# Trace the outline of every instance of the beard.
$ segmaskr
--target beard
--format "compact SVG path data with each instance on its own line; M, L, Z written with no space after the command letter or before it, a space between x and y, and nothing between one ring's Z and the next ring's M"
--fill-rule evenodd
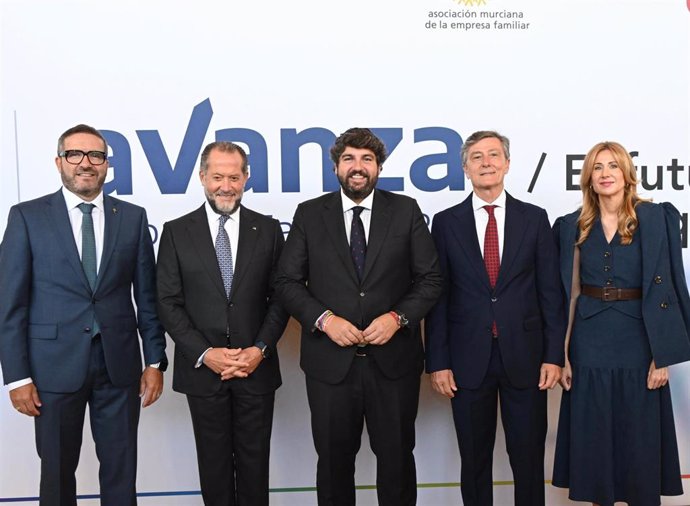
M101 190L105 181L106 173L100 174L93 169L78 167L72 175L64 170L60 169L61 179L64 187L73 193L87 199L97 196ZM95 176L92 180L86 181L79 181L78 176L84 174L90 174Z
M372 177L367 172L358 170L353 170L342 176L337 173L337 176L344 194L350 199L356 202L359 202L368 196L374 189L378 181L378 172ZM355 175L359 175L364 176L365 180L363 185L355 187L348 179Z
M206 192L207 201L215 213L220 214L225 214L229 215L234 213L239 208L241 201L242 193L234 194L235 198L233 201L226 203L220 203L216 201L216 197L229 196L233 195L220 191L213 194Z

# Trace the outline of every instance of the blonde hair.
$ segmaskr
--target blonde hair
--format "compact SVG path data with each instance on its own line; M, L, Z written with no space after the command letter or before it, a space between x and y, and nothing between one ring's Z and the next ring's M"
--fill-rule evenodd
M631 244L633 235L638 226L638 221L635 208L640 202L646 201L637 195L637 176L633 160L625 148L617 142L605 141L597 144L589 150L585 158L580 179L580 185L583 196L582 206L578 220L579 238L576 245L580 245L588 238L595 220L600 214L599 201L598 196L591 186L591 181L596 157L603 151L609 150L621 170L625 182L623 203L618 211L618 231L623 245Z

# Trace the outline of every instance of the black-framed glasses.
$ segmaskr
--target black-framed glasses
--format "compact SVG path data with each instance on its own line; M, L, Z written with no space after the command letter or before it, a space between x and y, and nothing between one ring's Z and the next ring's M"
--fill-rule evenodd
M85 156L87 156L90 163L94 165L102 165L107 159L107 153L100 151L90 151L86 152L79 150L66 150L58 153L58 157L64 157L67 162L74 165L77 165L81 163Z

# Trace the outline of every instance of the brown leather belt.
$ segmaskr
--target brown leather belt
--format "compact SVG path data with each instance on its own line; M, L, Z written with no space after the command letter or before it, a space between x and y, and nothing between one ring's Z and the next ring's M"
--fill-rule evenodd
M590 285L581 285L581 293L586 296L596 298L605 301L620 301L641 299L642 295L642 290L639 288L627 288L605 287L598 287Z

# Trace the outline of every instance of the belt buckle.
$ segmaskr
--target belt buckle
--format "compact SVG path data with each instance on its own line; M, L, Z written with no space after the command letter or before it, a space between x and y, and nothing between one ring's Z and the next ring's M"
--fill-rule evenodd
M602 298L602 300L607 301L614 301L618 299L617 295L618 293L618 289L614 287L603 287Z

